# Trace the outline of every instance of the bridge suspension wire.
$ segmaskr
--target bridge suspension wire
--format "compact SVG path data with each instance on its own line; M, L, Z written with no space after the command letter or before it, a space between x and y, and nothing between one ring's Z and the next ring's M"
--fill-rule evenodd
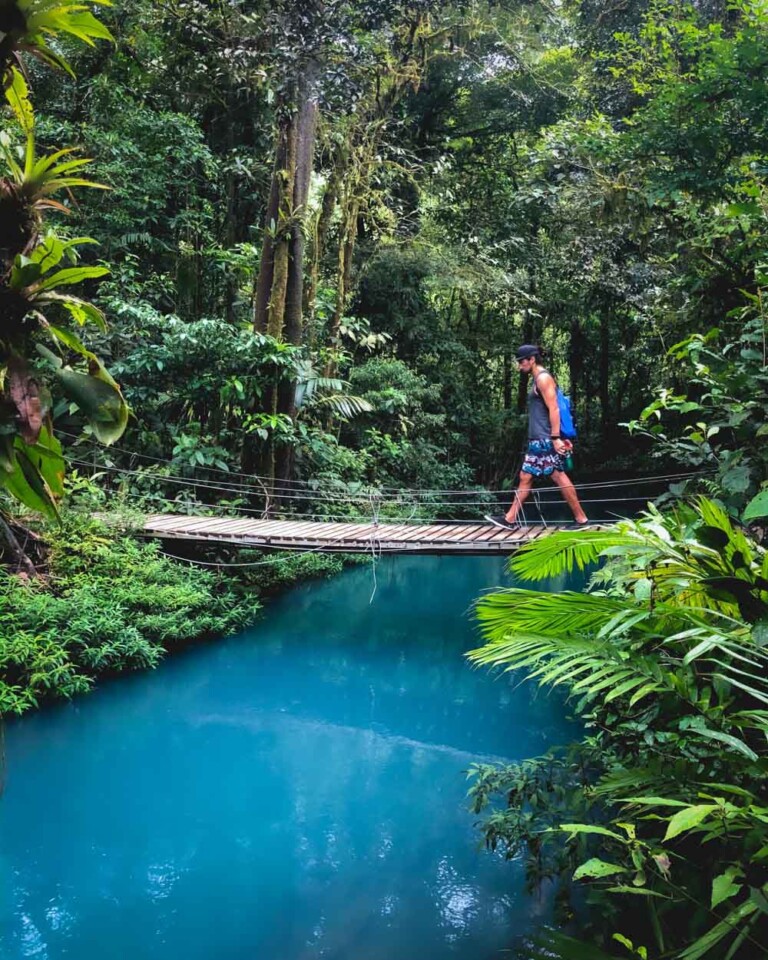
M278 481L258 474L244 474L206 465L202 469L235 479L245 479L245 484L226 484L233 489L251 489L254 481L270 492L282 498L290 494L286 488L299 487L309 492L317 490L311 481L286 479ZM446 496L468 497L482 493L490 495L511 496L512 489L489 489L478 487L473 489L429 488L413 488L376 485L376 491L391 491L392 496L382 495L382 499L394 500L399 496L423 497ZM652 475L614 480L596 481L574 484L576 490L607 487L648 485L688 480L706 476L715 471L681 471L660 475ZM117 453L159 464L176 465L175 460L132 452L122 448L110 447ZM61 431L60 435L80 442L83 438ZM84 461L78 461L94 469L109 469ZM89 438L85 439L96 449L104 449ZM202 486L210 481L194 480L195 485Z
M71 463L88 468L96 472L107 472L116 473L222 492L260 496L268 495L269 489L245 484L232 484L179 476L174 474L148 474L136 469L113 466L97 466L89 461L72 458ZM358 493L346 494L335 491L323 491L317 490L298 492L281 491L274 487L281 500L306 500L315 501L322 499L332 502L367 502L373 488L363 489ZM469 491L447 491L448 497L460 494L467 496L486 494L482 499L470 500L434 499L428 502L434 505L466 506L487 505L497 499L511 497L513 490L489 490L477 489ZM612 481L574 485L578 489L597 489L605 487L646 485L650 483L668 483L676 479L697 477L702 474L677 474L650 478L639 478L633 481ZM399 496L384 497L377 493L382 502L398 505L409 505L417 498L405 496L409 491L403 490ZM599 498L599 502L621 502L645 499L643 494L620 498ZM542 497L557 500L557 490L538 491Z
M360 508L369 508L375 498L377 505L377 516L380 516L381 506L411 507L412 512L409 518L392 518L402 522L437 522L437 518L416 517L415 512L420 504L411 499L374 497L370 492L344 496L337 494L318 491L313 495L302 493L286 493L279 498L281 502L305 504L323 502ZM207 491L211 494L242 495L264 497L264 493L257 488L238 485L220 484L204 480L197 480L170 475L149 475L137 470L115 467L96 468L95 473L110 473L126 477L137 477L161 483ZM486 498L472 501L432 500L427 505L442 509L475 507L489 509L502 498L489 494ZM580 501L584 504L600 504L639 503L648 499L644 494L625 497L584 498ZM534 501L542 522L546 525L541 509L544 504L561 503L556 490L548 491L536 490ZM264 511L256 510L236 504L223 505L226 510L263 515ZM133 494L133 498L155 499L166 502L174 502L170 498L137 492ZM333 515L324 513L319 516L326 520L352 520L348 515ZM87 461L71 460L74 464L94 470L93 465ZM195 505L211 508L223 506L204 503L196 500ZM508 497L512 492L505 492L504 497ZM551 495L544 500L544 493Z

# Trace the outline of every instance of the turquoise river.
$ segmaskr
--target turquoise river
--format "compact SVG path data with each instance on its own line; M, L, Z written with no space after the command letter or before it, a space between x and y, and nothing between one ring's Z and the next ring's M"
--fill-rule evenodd
M260 621L242 635L193 647L168 658L157 671L115 678L73 703L57 703L5 726L5 788L0 800L0 957L4 960L415 960L499 960L547 914L546 900L526 896L521 865L484 852L468 808L466 770L475 762L532 757L572 735L562 707L524 685L469 667L462 654L478 642L469 611L473 598L506 580L501 558L385 557L377 566L375 589L371 567L353 567L335 579L295 587L267 606Z

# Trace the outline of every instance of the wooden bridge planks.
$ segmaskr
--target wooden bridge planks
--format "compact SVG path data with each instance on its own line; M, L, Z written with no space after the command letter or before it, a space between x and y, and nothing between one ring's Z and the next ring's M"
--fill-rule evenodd
M382 552L393 553L421 552L435 554L496 554L512 552L524 543L568 527L536 525L509 530L478 522L388 523L323 521L250 519L239 517L194 517L163 514L148 517L143 530L146 535L167 539L184 539L202 542L215 542L269 549L296 549L354 553Z

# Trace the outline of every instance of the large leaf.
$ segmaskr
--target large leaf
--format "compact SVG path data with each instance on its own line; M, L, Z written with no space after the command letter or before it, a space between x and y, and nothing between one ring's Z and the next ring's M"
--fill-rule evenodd
M735 878L741 874L741 868L737 866L730 866L725 872L714 879L712 884L711 907L714 908L724 901L730 898L736 894L742 889L742 885L734 882Z
M699 824L719 807L715 804L703 804L690 806L676 814L670 819L664 840L667 841L693 828Z
M756 495L746 506L743 516L745 522L768 517L768 487Z
M579 880L587 878L600 878L625 872L625 868L621 866L603 861L597 858L592 858L577 868L573 875L573 880Z
M88 374L79 373L68 366L62 366L55 371L61 382L64 393L77 404L86 416L97 438L105 444L110 444L118 440L127 426L129 411L118 386L96 357L91 356Z
M105 276L109 273L109 268L101 266L80 266L62 269L46 277L34 285L34 292L39 293L59 286L76 284L88 279L93 279Z
M628 546L638 543L638 538L630 533L616 530L593 530L556 533L521 547L509 561L509 571L522 580L539 580L551 578L576 569L582 570L599 560L605 550L613 547Z
M26 34L22 37L20 45L54 68L61 69L74 76L71 66L59 51L50 44L50 38L62 35L69 35L93 47L96 39L114 40L108 28L93 16L87 4L67 2L59 0L15 0L26 21ZM92 0L92 4L111 5L111 0Z
M15 458L14 469L10 472L0 472L0 482L14 498L29 508L52 518L58 518L57 501L63 493L63 480L65 463L61 453L60 443L44 428L37 444L31 445L25 443L21 437L17 437L14 447Z
M11 72L11 83L5 88L5 95L15 117L25 134L29 136L33 133L35 124L33 108L29 98L29 91L25 79L19 70L14 67Z

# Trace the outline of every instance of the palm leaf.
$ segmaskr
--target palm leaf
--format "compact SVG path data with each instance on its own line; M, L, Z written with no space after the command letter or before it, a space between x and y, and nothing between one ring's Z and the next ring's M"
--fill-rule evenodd
M597 562L607 549L617 547L627 548L637 544L637 537L625 531L622 524L618 530L591 530L558 532L524 545L513 556L509 562L509 570L515 576L526 581L549 579L571 572L575 569L582 570Z
M626 608L621 601L600 595L571 592L555 594L518 588L508 588L487 594L477 602L476 611L482 635L489 641L503 640L510 632L519 631L549 632L554 635L570 635L575 632L596 632L617 613Z

